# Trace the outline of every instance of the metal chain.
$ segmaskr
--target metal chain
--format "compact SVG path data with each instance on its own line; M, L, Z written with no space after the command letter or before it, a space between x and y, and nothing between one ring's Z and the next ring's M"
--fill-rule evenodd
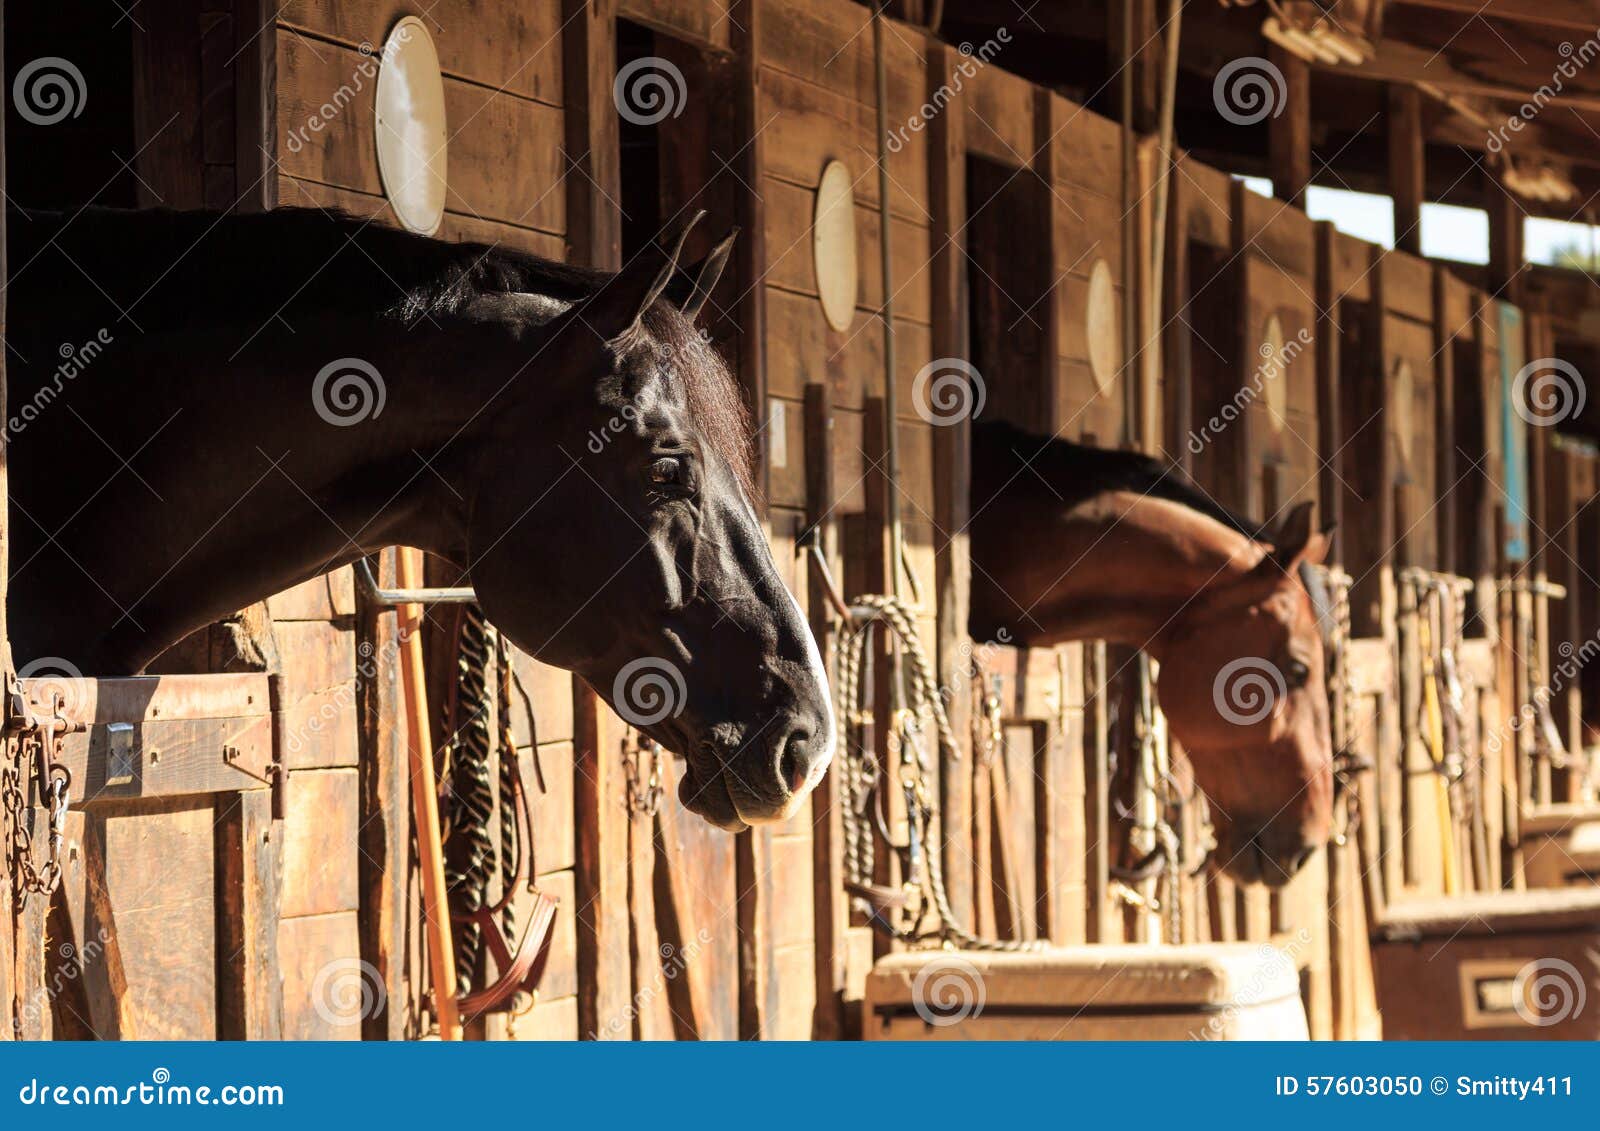
M82 724L71 724L61 715L62 703L58 696L53 704L53 717L45 721L27 717L20 733L10 736L11 756L0 770L0 806L10 827L8 842L9 863L20 905L32 893L48 898L62 880L66 817L70 801L71 773L60 760L62 741L68 731L85 729ZM30 773L39 798L48 811L48 841L43 864L35 864L31 825L27 817Z
M630 814L652 817L658 812L665 792L662 782L660 749L654 740L636 731L631 731L629 738L624 741L623 760L627 805Z

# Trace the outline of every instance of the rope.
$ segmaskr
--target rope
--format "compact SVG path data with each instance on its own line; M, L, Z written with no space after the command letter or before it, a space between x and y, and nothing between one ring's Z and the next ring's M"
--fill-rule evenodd
M446 884L455 915L470 915L488 904L490 886L497 872L506 877L514 876L519 848L515 817L515 746L511 728L510 682L512 669L509 643L489 624L478 604L464 605L458 637L456 695L446 729L452 736L445 776L448 805L442 808L448 844ZM484 945L481 926L475 921L458 920L455 935L458 995L470 994ZM501 912L505 937L515 938L515 919L511 900ZM497 792L501 812L498 850L490 831ZM497 783L491 770L496 739L501 753ZM498 695L490 690L491 667L494 671Z
M942 852L929 836L938 819L938 809L928 782L928 762L921 743L922 728L932 723L945 767L961 760L961 752L934 676L934 670L904 603L892 596L868 595L851 602L856 618L839 636L835 654L840 718L845 731L842 761L844 855L847 885L858 892L872 889L876 849L873 824L901 858L903 881L900 895L907 907L897 924L859 895L875 927L898 939L920 939L921 913L930 901L938 921L938 937L946 943L973 950L1032 950L1043 944L1027 940L1002 940L980 937L961 923L951 907L942 870ZM873 722L871 707L861 700L868 683L863 679L875 630L891 632L908 662L904 667L909 703L894 721L889 733L889 754L895 758L906 805L907 837L904 844L895 844L882 817L881 771L864 743L863 729Z

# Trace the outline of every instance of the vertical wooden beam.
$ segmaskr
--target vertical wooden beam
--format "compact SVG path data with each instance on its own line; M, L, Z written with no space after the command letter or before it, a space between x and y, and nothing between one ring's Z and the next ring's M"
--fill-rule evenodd
M760 120L762 72L758 51L763 6L756 0L734 0L730 14L736 118L731 159L743 190L736 195L742 232L734 253L741 296L736 314L740 329L738 363L739 376L757 420L766 421L768 413L765 328L767 263L765 205L762 189L766 166L767 122ZM765 494L770 479L769 438L763 428L757 438L758 480Z
M1318 405L1319 495L1322 522L1335 524L1328 562L1343 564L1343 533L1345 492L1339 478L1337 454L1342 442L1340 348L1341 333L1339 296L1334 276L1337 232L1332 222L1322 221L1315 224L1315 297L1317 312L1315 327Z
M1038 191L1031 194L1040 214L1028 219L1042 249L1036 265L1043 289L1034 308L1043 319L1035 380L1028 382L1038 390L1037 426L1053 434L1067 425L1059 407L1058 380L1061 328L1054 296L1059 275L1054 189L1059 148L1055 138L1061 132L1066 106L1050 89L1035 89L1033 113L1034 128L1032 172L1040 181ZM1135 291L1131 280L1124 285L1124 301L1131 301ZM965 117L960 111L942 117ZM1131 382L1134 371L1126 369ZM1031 293L1023 301L1034 301ZM955 312L959 324L960 309Z
M1425 188L1425 136L1423 127L1420 90L1409 84L1387 84L1387 132L1389 189L1393 202L1394 239L1396 249L1421 256L1421 210Z
M11 888L11 869L0 860L0 1042L13 1038L16 1018L15 971L15 894ZM0 505L0 670L8 680L15 669L12 661L6 618L10 536L7 507ZM0 420L7 419L6 404L5 291L0 287ZM5 189L5 111L9 93L6 84L0 82L0 193ZM0 504L5 503L7 487L7 448L0 445ZM11 832L4 810L0 807L0 844L10 845ZM0 229L0 278L7 278L5 232ZM0 15L0 59L4 58L4 19Z
M577 814L576 911L579 1031L582 1036L603 1038L628 1029L611 1023L628 1012L631 982L628 886L629 862L628 816L619 755L620 729L600 697L586 684L574 678L575 810ZM562 0L567 203L569 259L613 271L622 266L622 244L619 125L612 92L616 63L616 0Z
M562 0L562 39L566 153L565 186L567 197L569 259L589 266L615 270L621 267L620 158L618 118L612 92L616 55L615 0Z
M278 81L276 13L279 5L271 0L236 0L234 26L237 56L235 60L235 191L239 207L247 211L270 210L278 205L277 92Z
M1485 169L1483 176L1484 205L1489 217L1489 260L1488 279L1491 296L1520 306L1520 281L1523 265L1523 227L1524 211L1511 190L1505 186L1493 169Z
M401 1040L406 1036L409 972L407 968L407 893L410 841L406 804L404 736L397 724L403 709L399 684L397 623L395 611L375 604L362 586L356 588L358 770L360 942L361 959L382 979L386 1000L363 1021L363 1040ZM382 586L395 586L395 552L391 548L381 553L376 573Z
M763 6L756 0L736 0L730 13L730 43L733 55L735 112L733 165L747 189L737 196L742 234L734 252L741 295L737 312L739 327L738 376L758 420L765 422L770 411L766 375L766 259L764 202L759 187L765 172L765 123L757 118L761 99L762 72L758 49ZM740 1037L759 1037L777 1011L776 983L771 966L770 880L773 833L769 826L741 833L736 842L737 921L740 933L739 1008ZM758 481L765 493L770 480L769 436L763 427L757 437Z
M971 735L971 662L968 632L971 559L966 527L971 507L970 420L964 419L933 431L936 541L937 662L941 686L952 690L946 706L958 740ZM966 264L962 243L967 212L965 106L954 101L930 122L928 158L932 256L930 274L933 357L968 358ZM944 854L944 872L953 912L965 923L973 921L971 852L972 779L969 748L967 764L942 767L939 848ZM927 58L927 86L931 92L947 85L964 57L945 45L930 41ZM1049 325L1055 326L1051 301Z
M1281 111L1269 118L1269 167L1275 196L1298 208L1304 208L1305 192L1311 179L1311 95L1310 68L1307 62L1272 42L1269 46L1268 58L1285 79L1285 94Z
M281 825L273 821L271 789L252 789L218 798L215 827L215 849L217 864L217 1033L222 1040L277 1040L283 1037L283 986L278 954L278 914L281 871ZM283 725L275 718L274 728Z
M1456 434L1454 344L1454 334L1460 328L1450 325L1448 300L1453 276L1443 268L1434 268L1432 272L1435 352L1435 419L1434 423L1436 492L1440 502L1436 523L1437 568L1445 572L1456 573L1460 507L1456 492L1458 440Z
M838 774L830 773L818 784L812 796L813 908L816 999L813 1033L815 1040L842 1039L847 1035L844 1001L847 973L845 932L848 925L848 902L844 895L842 808ZM804 394L807 531L830 564L836 560L837 536L831 513L836 500L833 472L834 423L826 383L807 383ZM826 647L832 610L821 576L808 560L800 564L807 581L809 625L819 646Z
M1180 316L1186 309L1192 285L1188 230L1189 182L1180 170L1186 155L1175 152L1169 181L1168 228L1165 242L1162 322L1164 366L1167 378L1163 456L1174 461L1186 475L1193 475L1194 455L1186 439L1194 418L1192 331L1188 317Z

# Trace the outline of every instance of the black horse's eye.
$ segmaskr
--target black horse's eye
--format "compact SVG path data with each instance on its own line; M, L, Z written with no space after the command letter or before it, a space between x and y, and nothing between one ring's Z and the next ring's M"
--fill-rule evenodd
M683 471L682 460L676 457L661 457L652 462L649 469L649 479L653 485L670 487L680 485L683 479Z
M1292 689L1298 689L1303 687L1309 682L1310 670L1304 662L1297 660L1290 660L1285 667L1284 674L1288 686Z

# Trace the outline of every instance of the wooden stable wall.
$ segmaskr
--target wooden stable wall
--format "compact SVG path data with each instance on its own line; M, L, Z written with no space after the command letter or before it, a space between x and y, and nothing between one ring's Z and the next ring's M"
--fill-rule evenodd
M936 423L915 375L939 358L972 360L994 415L1045 433L1155 452L1182 464L1223 502L1264 521L1304 498L1340 524L1334 559L1354 576L1353 747L1377 767L1355 783L1363 821L1276 895L1205 875L1183 882L1182 941L1290 939L1315 1037L1376 1034L1368 934L1388 901L1441 889L1419 717L1417 629L1403 602L1403 567L1459 572L1480 583L1463 661L1486 858L1472 886L1511 884L1526 735L1493 759L1485 738L1523 699L1509 641L1591 636L1600 617L1591 606L1499 594L1509 575L1505 383L1524 358L1521 315L1424 261L1362 244L1179 153L1172 172L1162 318L1144 327L1129 311L1147 278L1151 145L1138 137L1131 208L1120 180L1125 141L1119 126L974 57L893 21L882 28L891 133L887 209L879 196L873 30L866 7L843 0L484 0L465 19L428 20L445 74L450 190L441 238L482 241L613 268L631 251L623 143L611 91L620 51L653 50L707 83L653 143L708 174L704 186L664 168L643 194L665 215L696 203L744 229L715 330L757 411L775 561L824 636L822 589L795 549L812 527L847 597L894 587L884 526L893 491L906 528L906 596L921 595L916 624L936 661L965 757L939 784L948 888L958 917L985 933L1072 943L1160 939L1161 924L1108 881L1112 862L1127 859L1128 829L1108 817L1113 705L1128 719L1133 655L1094 645L1025 650L967 636L969 490L965 426ZM113 918L125 954L161 946L151 932L186 925L162 963L101 994L122 1035L418 1036L427 988L419 949L391 612L372 606L344 570L275 597L249 615L258 661L280 673L277 723L289 773L276 819L265 791L246 787L74 816L79 843L182 860L155 881L115 867L68 885L72 931ZM838 1037L854 1033L864 975L886 946L847 906L833 778L789 824L734 837L709 827L676 804L676 764L665 759L660 811L630 810L622 756L637 745L622 722L568 674L516 657L535 717L517 717L517 760L534 803L538 885L562 901L541 994L527 1014L472 1023L473 1038ZM271 12L243 3L164 12L139 51L141 122L191 122L140 153L140 178L166 204L333 207L392 224L374 156L371 56L406 7L297 0ZM1532 438L1535 516L1552 535L1528 572L1577 586L1600 566L1588 505L1598 487L1592 454ZM858 287L852 325L840 332L823 319L812 249L814 195L826 163L839 160L853 179ZM218 925L248 890L253 998L234 1001ZM211 629L170 658L171 670L210 671L242 663L238 634ZM885 304L893 306L899 481L885 476ZM352 967L381 991L364 1015L328 1006L327 978ZM998 695L1000 743L974 740L978 698ZM1582 692L1568 694L1561 719L1573 746L1582 740ZM239 846L266 827L266 850L249 856ZM218 67L224 45L249 65ZM889 279L880 260L887 210Z

